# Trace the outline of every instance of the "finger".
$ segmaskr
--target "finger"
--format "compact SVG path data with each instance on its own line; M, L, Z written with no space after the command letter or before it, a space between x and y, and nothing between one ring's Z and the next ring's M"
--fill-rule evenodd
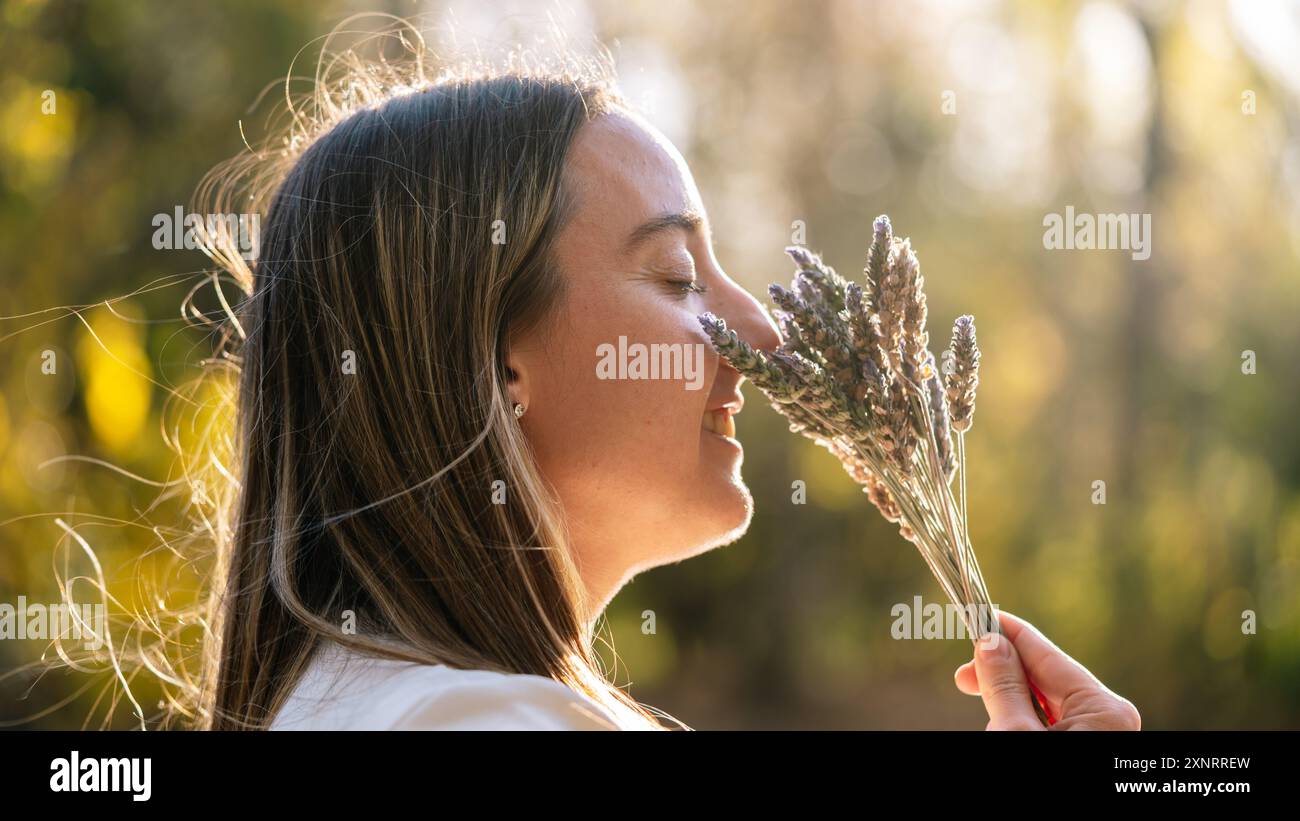
M975 669L985 707L990 717L988 728L992 730L1025 730L1042 728L1030 702L1030 693L1022 664L1014 643L998 633L988 633L977 645L975 653Z
M968 695L975 696L980 696L978 678L975 669L973 660L965 663L958 667L954 674L955 684L960 691Z
M1008 612L998 611L1000 622L1020 658L1025 672L1043 694L1054 714L1060 717L1063 702L1072 694L1084 689L1105 689L1104 685L1082 665L1068 655L1048 639L1030 623Z

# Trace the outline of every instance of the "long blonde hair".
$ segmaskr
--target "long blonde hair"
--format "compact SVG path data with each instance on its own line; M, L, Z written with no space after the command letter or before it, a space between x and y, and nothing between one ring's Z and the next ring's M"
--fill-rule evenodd
M581 126L624 102L615 88L609 57L543 62L516 54L494 66L482 61L439 67L416 30L401 25L381 38L402 54L366 58L326 46L309 95L298 101L287 86L282 134L215 169L197 190L195 213L262 215L257 253L245 260L234 234L217 224L197 229L206 253L221 267L210 279L225 311L213 328L220 339L203 392L205 448L184 453L203 542L214 548L206 561L208 594L187 624L202 633L196 676L165 667L165 647L144 657L167 686L169 707L195 727L267 728L324 640L390 659L547 676L597 701L625 727L662 728L654 712L608 681L594 647L581 586L559 509L510 410L505 356L513 335L545 320L565 290L553 253L556 237L574 210L573 192L564 175L566 152ZM236 285L237 298L228 300L222 283Z

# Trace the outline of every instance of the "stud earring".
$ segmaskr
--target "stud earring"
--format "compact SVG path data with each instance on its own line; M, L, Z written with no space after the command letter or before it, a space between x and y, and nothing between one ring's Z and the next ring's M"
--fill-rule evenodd
M526 410L525 404L516 402L513 407L514 417L519 418L523 416Z

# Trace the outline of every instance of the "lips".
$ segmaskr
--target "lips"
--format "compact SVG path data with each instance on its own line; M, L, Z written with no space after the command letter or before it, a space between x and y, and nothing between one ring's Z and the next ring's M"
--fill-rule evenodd
M709 432L734 439L736 433L732 409L724 407L719 409L704 412L702 427Z

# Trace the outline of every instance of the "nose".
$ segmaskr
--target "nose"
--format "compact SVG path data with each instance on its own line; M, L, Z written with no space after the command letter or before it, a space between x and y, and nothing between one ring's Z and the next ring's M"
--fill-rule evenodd
M713 307L713 312L726 322L727 326L735 331L740 338L754 348L768 351L772 351L779 347L781 340L779 330L772 319L753 295L728 278L726 288L718 304Z

